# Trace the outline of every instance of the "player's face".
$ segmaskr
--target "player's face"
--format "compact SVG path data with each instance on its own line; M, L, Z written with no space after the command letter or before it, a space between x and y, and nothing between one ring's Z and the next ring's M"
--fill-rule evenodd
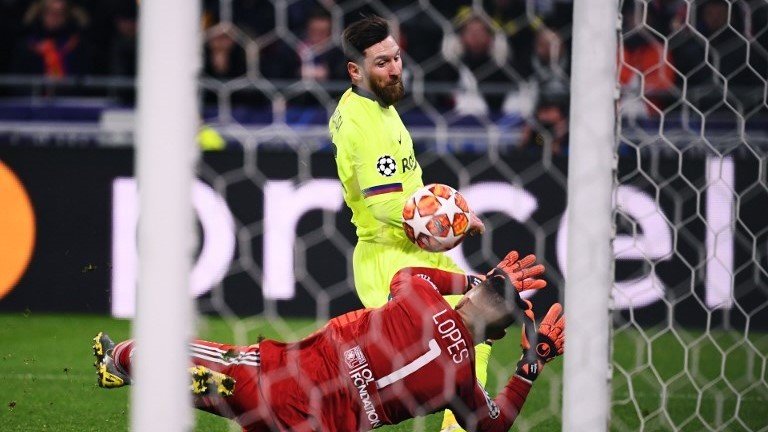
M370 91L374 93L377 97L387 105L391 105L396 103L402 99L405 93L402 81L402 61L400 48L391 35L382 41L367 48L364 53L365 54L363 67L364 79L368 86Z
M514 317L509 307L504 304L499 304L497 295L491 294L489 290L484 289L482 284L469 290L455 307L457 311L464 308L468 308L467 317L472 323L467 323L473 330L476 340L484 340L488 338L499 339L504 336L506 328L514 322Z
M481 316L485 326L486 338L492 338L497 339L499 334L503 335L506 328L512 324L514 319L507 308L505 308L497 304L488 304L483 307Z

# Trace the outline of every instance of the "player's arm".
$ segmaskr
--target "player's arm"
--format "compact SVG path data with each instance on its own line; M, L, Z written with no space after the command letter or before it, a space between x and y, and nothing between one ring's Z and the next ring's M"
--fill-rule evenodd
M398 227L402 225L402 210L404 203L404 199L402 196L402 185L399 185L399 194L394 194L386 200L376 202L376 201L369 203L366 201L368 208L376 219L385 224ZM393 189L397 189L396 185Z
M536 341L529 341L523 328L522 344L523 354L517 365L516 373L512 376L503 390L502 390L492 402L480 385L476 383L473 401L474 408L473 415L458 420L469 430L490 431L507 431L514 422L521 410L533 383L542 371L546 363L563 354L565 325L562 307L559 303L555 303L549 310L539 326L536 335Z
M492 399L478 381L475 385L474 393L469 400L457 401L450 409L456 414L458 422L467 430L486 431L508 431L516 419L522 408L530 391L532 384L520 378L513 376L503 390L499 393L495 399Z
M475 285L481 282L496 272L503 272L509 279L518 293L529 290L537 290L547 287L547 282L539 277L545 273L545 267L540 264L536 264L536 255L530 254L520 259L518 252L513 250L509 252L499 264L485 275L478 275L470 276L471 285ZM468 289L472 286L468 286Z
M354 173L360 193L363 197L366 205L376 219L385 224L395 226L401 226L401 217L404 200L401 167L397 166L397 162L382 137L376 136L375 131L366 128L352 119L345 119L341 134L333 139L338 141L337 146L344 149L348 157L350 171Z
M417 276L430 282L433 288L443 295L463 294L475 285L481 282L487 276L479 275L467 275L460 273L454 273L433 268L415 267L400 269L393 278L390 289L393 296L402 284L409 282L411 277ZM536 261L536 256L531 254L518 261L519 253L512 251L493 269L488 273L488 277L496 272L502 273L507 276L518 292L546 287L546 281L538 278L545 272L544 266L540 264L534 265Z
M337 111L332 118L329 126L336 155L337 168L344 187L353 187L357 189L352 193L361 195L369 209L375 218L388 225L397 226L401 225L400 216L404 200L402 196L402 182L396 178L396 173L387 171L380 175L378 168L378 158L386 154L385 150L378 150L378 138L374 136L352 118L344 117L342 121L341 113ZM348 183L345 179L355 179Z
M427 285L419 284L437 291L442 295L463 294L472 286L479 282L475 276L441 270L433 268L417 267L408 267L398 271L393 278L390 287L391 296L396 296L401 289L406 286L414 283L414 280L426 281Z

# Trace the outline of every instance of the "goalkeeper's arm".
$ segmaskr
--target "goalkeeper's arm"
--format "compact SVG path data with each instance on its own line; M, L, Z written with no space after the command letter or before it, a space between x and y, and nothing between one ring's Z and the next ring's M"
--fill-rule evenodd
M563 353L564 341L564 317L561 305L557 302L549 310L538 329L536 343L528 342L524 328L522 345L523 349L523 355L518 363L516 372L495 399L491 400L478 383L475 393L475 409L469 418L461 416L460 423L468 430L491 431L507 431L514 422L522 407L533 384L547 363Z
M408 280L412 276L418 276L430 282L434 288L443 295L463 294L486 278L494 275L506 278L515 288L518 293L525 290L534 289L540 289L546 286L546 281L538 278L546 271L543 265L533 265L536 260L535 255L529 255L518 261L519 254L515 251L511 251L500 264L485 275L468 275L450 272L432 268L414 267L404 268L397 272L393 278L393 282L403 279ZM517 298L518 306L523 310L531 308L520 298L519 294L515 294Z
M516 301L523 312L530 313L530 303L520 297L519 293L529 290L536 290L541 289L547 286L547 282L539 277L545 273L545 267L540 264L536 264L536 255L530 254L519 260L520 254L514 250L509 252L499 264L485 275L468 275L468 289L480 283L490 277L503 275L513 286L516 292ZM529 319L533 320L532 315Z

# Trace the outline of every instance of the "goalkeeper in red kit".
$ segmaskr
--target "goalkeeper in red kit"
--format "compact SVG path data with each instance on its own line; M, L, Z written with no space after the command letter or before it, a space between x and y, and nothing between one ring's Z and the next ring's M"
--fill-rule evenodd
M506 329L516 318L530 317L530 304L520 298L518 291L541 288L547 284L538 278L544 271L531 254L519 261L517 252L512 252L477 285L465 275L427 268L409 268L398 271L391 283L392 300L380 308L359 310L334 318L313 334L297 342L289 343L267 340L248 346L237 346L201 341L190 343L192 386L197 408L232 418L247 431L278 430L307 431L348 431L367 430L449 408L455 413L460 424L468 430L507 431L520 411L533 384L546 362L563 353L564 321L560 304L553 305L535 332L532 320L523 339L523 355L504 389L492 400L474 376L474 345L479 341L502 338ZM129 384L134 341L127 341L114 345L105 334L99 333L94 344L100 386L112 388ZM441 296L450 294L464 294L454 310Z

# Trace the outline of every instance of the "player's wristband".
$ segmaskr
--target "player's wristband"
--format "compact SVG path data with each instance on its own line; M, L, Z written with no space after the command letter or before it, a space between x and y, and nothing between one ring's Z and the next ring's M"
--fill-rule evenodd
M517 363L516 375L532 383L532 382L536 380L538 376L543 369L544 363L537 359L533 361L526 361L526 357L524 352L523 358Z
M516 374L530 381L534 381L542 371L545 364L556 357L557 351L554 342L547 336L537 332L537 339L531 348L523 350L523 355L517 365ZM529 352L533 348L535 352Z
M479 277L474 275L466 275L467 283L467 285L465 291L466 292L468 291L475 286L479 285L482 281L483 280Z

